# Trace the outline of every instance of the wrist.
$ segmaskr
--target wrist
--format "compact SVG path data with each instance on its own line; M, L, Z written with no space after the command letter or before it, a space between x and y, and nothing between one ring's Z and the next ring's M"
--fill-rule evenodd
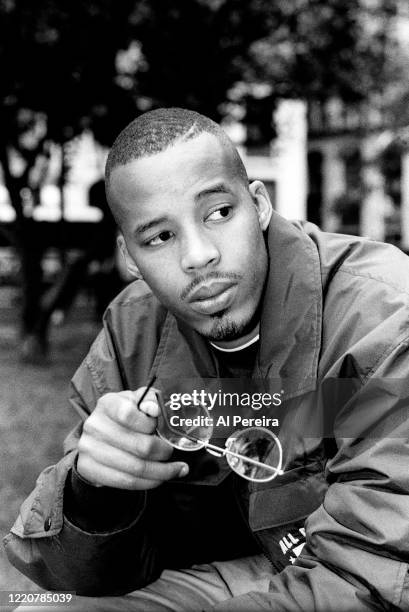
M73 524L88 532L104 532L117 530L125 527L134 520L140 512L145 500L145 493L141 491L132 491L96 485L86 479L77 471L76 462L68 475L64 492L64 514Z

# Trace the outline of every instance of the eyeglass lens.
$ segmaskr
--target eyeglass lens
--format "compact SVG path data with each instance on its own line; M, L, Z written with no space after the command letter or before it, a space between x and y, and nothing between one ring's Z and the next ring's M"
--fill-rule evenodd
M237 432L226 441L226 448L230 451L237 453L240 457L235 456L227 453L226 458L229 465L234 471L246 479L258 482L262 482L271 480L281 472L282 455L281 446L277 438L269 431L263 428L252 427Z

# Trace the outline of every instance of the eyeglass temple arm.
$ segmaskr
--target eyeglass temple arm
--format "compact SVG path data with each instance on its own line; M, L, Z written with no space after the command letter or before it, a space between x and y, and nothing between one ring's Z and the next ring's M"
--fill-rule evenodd
M266 469L278 475L283 475L283 470L273 467L253 459L244 456L240 454L230 450L227 448L223 448L207 442L204 444L205 448L216 451L222 453L223 456L227 454L235 457L259 467Z

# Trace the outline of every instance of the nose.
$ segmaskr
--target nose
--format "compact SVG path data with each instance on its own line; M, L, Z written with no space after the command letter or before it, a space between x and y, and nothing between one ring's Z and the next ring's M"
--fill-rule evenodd
M181 265L184 271L189 272L199 269L204 268L209 265L217 264L220 260L220 253L217 246L205 232L193 231L186 235L182 245L181 261Z

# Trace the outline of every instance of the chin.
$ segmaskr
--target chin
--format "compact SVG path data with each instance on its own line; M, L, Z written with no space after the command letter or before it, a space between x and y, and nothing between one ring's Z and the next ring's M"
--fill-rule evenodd
M215 341L229 341L238 339L252 328L252 318L249 320L237 320L224 313L218 313L217 315L213 315L211 326L203 332L201 332L207 339Z

